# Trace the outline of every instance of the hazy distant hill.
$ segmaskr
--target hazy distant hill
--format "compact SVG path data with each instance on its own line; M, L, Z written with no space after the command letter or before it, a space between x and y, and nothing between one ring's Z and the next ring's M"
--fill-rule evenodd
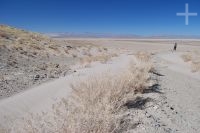
M49 36L53 38L68 38L72 37L77 38L125 38L142 39L200 39L200 35L153 35L145 36L133 34L116 34L100 33L91 33L87 32L83 33L70 33L66 32L64 33L44 33L48 36Z
M54 38L68 38L72 37L79 38L141 38L144 37L139 35L123 34L116 34L100 33L91 33L87 32L83 33L69 33L65 32L67 33L49 33L45 34L47 35Z

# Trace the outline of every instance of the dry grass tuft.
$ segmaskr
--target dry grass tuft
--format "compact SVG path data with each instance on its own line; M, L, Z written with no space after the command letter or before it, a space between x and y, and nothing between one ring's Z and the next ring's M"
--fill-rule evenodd
M87 56L80 59L80 62L81 64L86 66L92 63L93 62L94 62L98 61L102 63L106 63L113 57L118 56L115 54L104 54L100 55L92 56Z
M7 34L0 31L0 38L10 39L10 36Z
M192 60L192 55L188 54L185 54L181 56L184 61L184 62L188 62Z
M140 51L141 52L136 53L136 56L139 60L147 62L151 60L151 55L149 53Z
M31 44L30 47L37 50L42 50L45 49L37 45Z
M185 62L189 62L191 65L192 72L200 72L200 52L196 51L189 53L187 53L181 56L182 58Z
M59 51L58 47L51 45L50 44L49 48L54 50L55 51Z
M200 72L200 61L196 62L192 62L192 72Z

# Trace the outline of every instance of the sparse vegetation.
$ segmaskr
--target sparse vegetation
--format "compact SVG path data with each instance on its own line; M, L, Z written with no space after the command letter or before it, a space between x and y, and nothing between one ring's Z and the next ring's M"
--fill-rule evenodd
M200 61L195 62L194 60L192 63L192 72L200 72Z
M115 54L101 54L103 55L91 56L87 56L80 59L81 64L86 66L92 63L93 62L94 62L98 61L102 63L106 63L108 61L113 57L118 56Z
M54 46L50 45L49 48L54 50L55 51L59 52L58 47L59 46Z
M185 54L183 55L182 56L182 60L183 58L184 62L188 62L192 60L192 55L190 54Z
M184 61L190 63L191 65L192 72L200 72L200 52L196 51L191 52L189 54L189 52L185 54L184 54L181 56Z
M151 55L147 52L139 51L141 52L137 52L136 55L136 57L140 60L146 62L150 61L151 57Z
M5 66L0 71L0 75L5 76L10 78L5 82L0 82L0 86L5 89L1 90L0 98L8 97L25 89L32 87L33 85L42 83L53 78L57 78L71 72L69 67L75 64L81 59L86 57L90 62L96 60L92 59L88 59L103 54L110 55L109 51L105 50L99 46L98 47L87 41L80 41L82 40L73 41L55 40L53 39L38 33L29 32L15 28L3 25L0 25L0 67ZM48 65L50 64L59 64L60 67L54 67L54 65ZM39 76L38 81L34 78L37 74ZM102 49L99 52L98 49Z
M118 74L111 74L109 73L98 76L92 76L88 79L72 85L72 92L69 98L63 99L55 105L52 106L52 113L44 113L40 115L33 115L27 120L22 120L22 123L18 123L21 125L21 128L12 128L16 132L28 132L32 133L36 132L38 133L42 132L77 133L81 132L82 133L94 132L97 133L120 132L122 127L121 126L123 119L124 111L128 109L126 105L127 101L134 100L134 94L138 93L142 93L149 85L150 77L149 73L151 69L150 63L145 63L143 61L136 65L134 61L130 63L129 69L125 70ZM126 127L128 129L134 128L133 123L129 122Z
M38 46L33 44L29 46L37 50L43 50Z

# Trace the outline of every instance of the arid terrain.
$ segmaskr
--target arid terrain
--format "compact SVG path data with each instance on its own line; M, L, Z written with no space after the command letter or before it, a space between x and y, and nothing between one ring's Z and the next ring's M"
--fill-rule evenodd
M141 39L95 38L52 38L36 33L29 32L2 25L0 29L0 132L5 133L15 132L20 133L47 133L51 132L66 133L86 133L90 132L105 133L111 132L118 133L124 132L137 133L200 133L200 44L200 40L190 39ZM173 46L176 41L178 45L177 51L173 51Z
M66 41L54 40L41 34L29 32L6 26L2 25L0 27L0 75L0 99L7 97L31 87L39 84L46 81L64 76L69 73L73 73L75 71L69 67L78 63L84 63L88 61L88 58L92 56L90 60L94 60L98 58L102 58L99 60L106 60L106 58L109 58L107 49L93 45L92 43L79 43L71 41Z

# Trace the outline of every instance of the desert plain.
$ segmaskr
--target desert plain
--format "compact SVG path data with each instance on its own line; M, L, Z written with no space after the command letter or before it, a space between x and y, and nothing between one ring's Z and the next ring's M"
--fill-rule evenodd
M73 132L78 133L99 132L114 132L119 133L123 132L146 133L200 133L200 127L200 40L196 39L183 39L125 38L53 38L37 33L33 33L2 25L0 29L0 132L25 132L37 133L50 132ZM176 52L173 49L175 42L178 44Z

